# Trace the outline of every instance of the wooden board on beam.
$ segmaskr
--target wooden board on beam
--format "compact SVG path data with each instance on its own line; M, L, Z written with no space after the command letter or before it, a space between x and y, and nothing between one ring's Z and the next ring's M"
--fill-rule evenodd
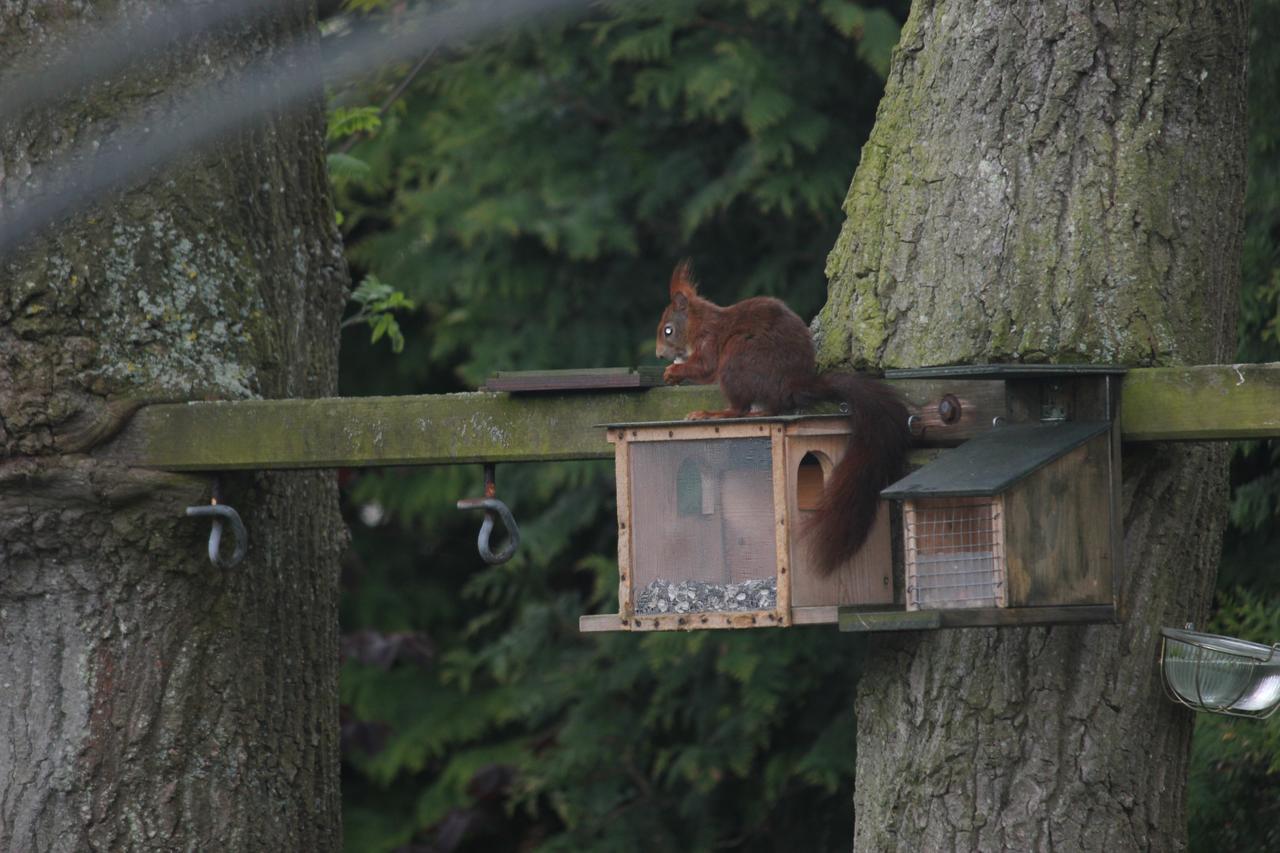
M714 385L640 390L508 395L488 392L382 398L332 398L309 400L263 400L161 404L142 407L116 439L96 452L129 465L177 471L386 466L610 458L612 451L599 424L680 419L694 409L722 409L723 401ZM1122 432L1125 440L1217 440L1280 436L1280 364L1131 369L1122 385ZM892 381L920 416L925 430L918 443L945 447L989 430L993 417L1007 414L1003 380L902 379ZM943 424L936 409L937 399L948 392L963 400L963 412L957 424Z
M1136 369L1127 374L1122 385L1121 425L1122 436L1125 441L1248 439L1280 436L1280 363L1263 364L1209 365L1192 367Z
M839 615L839 630L843 632L859 632L923 630L946 628L998 626L1002 627L1070 623L1113 623L1117 621L1115 608L1110 604L1043 607L954 609L910 611L898 610L893 611L841 608Z
M362 467L612 458L613 452L601 423L680 420L693 410L724 408L723 400L716 386L688 386L637 391L577 391L562 393L512 394L484 392L418 396L198 402L143 406L114 441L97 452L130 465L176 471ZM912 382L902 384L904 396L913 404L934 402L943 393L957 393L970 403L958 424L928 426L924 437L935 444L954 444L989 429L991 417L1005 412L1002 382L947 382Z
M517 398L505 394L484 392L423 396L198 402L144 406L103 454L130 464L176 471L353 467L613 458L613 449L598 424L619 420L678 419L692 410L721 406L719 391L712 386L655 390L647 393L548 394Z

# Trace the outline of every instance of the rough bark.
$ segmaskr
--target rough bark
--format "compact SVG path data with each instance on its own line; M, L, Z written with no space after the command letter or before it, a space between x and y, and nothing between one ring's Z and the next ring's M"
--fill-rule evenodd
M138 401L332 395L335 391L338 321L347 280L324 173L320 93L309 107L277 115L83 212L0 264L0 744L0 850L334 850L340 846L337 732L337 557L345 539L331 474L263 473L223 478L223 494L245 519L251 542L248 558L233 570L214 569L205 555L209 524L183 517L183 508L210 499L210 478L129 470L94 455ZM181 86L221 77L248 58L269 55L294 37L315 38L314 4L297 0L267 21L179 45L106 83L0 127L0 205L10 205L32 190L32 171L133 117L157 114ZM0 1L0 57L32 57L59 50L72 30L116 11L145 12L146 2L69 3Z
M1025 3L916 0L902 35L877 121L846 200L847 223L829 259L830 299L818 321L822 361L916 365L1015 360L1170 364L1224 361L1233 349L1244 187L1246 6L1243 2ZM1125 567L1120 589L1129 617L1124 625L947 631L876 640L859 689L855 845L859 850L1181 850L1186 844L1184 793L1192 715L1163 698L1156 667L1159 627L1202 621L1210 601L1225 510L1225 445L1126 446L1124 462Z

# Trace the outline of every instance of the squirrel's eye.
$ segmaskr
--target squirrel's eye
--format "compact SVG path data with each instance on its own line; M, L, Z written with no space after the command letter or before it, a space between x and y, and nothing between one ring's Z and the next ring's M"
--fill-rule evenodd
M670 325L666 325L664 328L664 335L669 336L673 335L673 327Z

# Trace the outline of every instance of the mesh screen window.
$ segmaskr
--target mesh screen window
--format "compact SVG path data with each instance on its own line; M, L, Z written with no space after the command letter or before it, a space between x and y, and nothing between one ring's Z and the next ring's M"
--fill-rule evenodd
M776 543L770 439L752 438L645 442L634 442L630 450L630 471L632 526L633 605L636 615L757 611L776 609Z
M1003 606L1006 598L1004 589L1005 569L1000 530L999 502L990 498L959 498L955 499L924 499L908 502L904 512L907 543L907 587L908 605L913 609L988 607Z

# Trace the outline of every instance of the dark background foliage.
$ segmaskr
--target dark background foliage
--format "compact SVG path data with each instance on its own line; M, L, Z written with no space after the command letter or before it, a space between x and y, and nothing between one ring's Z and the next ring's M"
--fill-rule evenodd
M1243 362L1280 362L1280 88L1280 1L1254 0L1251 19L1249 89L1249 165L1237 358ZM1280 717L1280 713L1263 722L1201 714L1197 719L1189 795L1192 850L1280 850ZM1217 609L1210 631L1267 643L1280 642L1280 440L1240 442L1232 460L1232 503L1218 582Z
M856 4L845 0L653 1L595 3L585 18L547 23L387 72L385 78L333 93L331 169L355 278L402 292L416 307L361 319L344 333L343 395L439 393L474 389L493 370L653 364L652 337L674 261L691 256L707 295L722 305L756 293L780 296L809 318L826 298L823 265L842 218L840 206L870 126L906 3ZM344 817L349 851L849 849L855 741L852 699L862 646L858 638L819 628L658 636L578 635L577 616L617 608L611 465L570 464L502 466L497 485L523 525L524 545L510 564L487 568L475 553L476 517L455 511L454 500L481 493L480 468L407 469L343 475L345 507L355 536L343 578ZM1197 727L1191 795L1195 849L1275 849L1280 818L1280 729L1269 723L1202 718ZM1277 0L1255 0L1250 178L1240 359L1278 360L1280 197ZM1277 442L1242 444L1233 464L1234 495L1216 628L1256 639L1280 640ZM395 26L402 3L349 0L347 7ZM403 352L369 340L404 332Z

